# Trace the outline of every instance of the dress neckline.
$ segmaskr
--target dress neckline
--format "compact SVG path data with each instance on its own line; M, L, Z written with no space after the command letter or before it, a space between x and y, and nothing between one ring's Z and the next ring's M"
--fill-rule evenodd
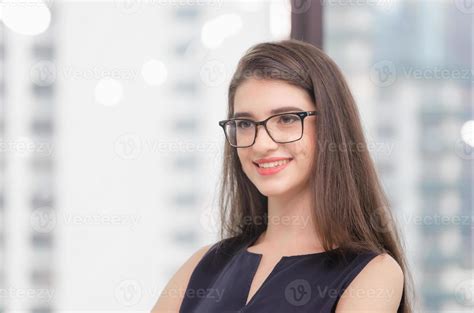
M313 257L326 255L334 252L340 249L338 246L337 248L329 250L313 253L296 255L286 256L282 256L281 259L293 259L298 258ZM254 244L258 239L259 235L255 237L248 243L244 246L243 251L245 254L250 255L256 256L260 258L264 255L263 254L254 252L248 251L248 248Z

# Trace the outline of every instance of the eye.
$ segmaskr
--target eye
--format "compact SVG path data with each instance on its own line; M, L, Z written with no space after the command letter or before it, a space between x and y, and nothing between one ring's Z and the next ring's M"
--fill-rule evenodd
M280 122L284 124L291 124L299 120L299 117L295 115L291 114L286 114L288 115L281 115L280 118Z
M246 120L238 120L240 121L236 121L237 128L246 129L252 127L252 123L250 121Z

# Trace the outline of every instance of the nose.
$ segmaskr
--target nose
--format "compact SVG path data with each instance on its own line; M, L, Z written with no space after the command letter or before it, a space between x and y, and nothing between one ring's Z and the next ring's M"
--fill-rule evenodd
M265 125L258 125L257 127L257 131L254 145L252 146L254 147L273 148L278 146L278 143L277 143L272 139L264 126Z

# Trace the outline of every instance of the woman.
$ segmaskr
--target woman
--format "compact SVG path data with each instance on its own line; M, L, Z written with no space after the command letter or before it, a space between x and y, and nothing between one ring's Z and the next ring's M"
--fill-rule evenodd
M386 197L379 182L366 144L354 99L337 65L321 50L309 44L294 40L256 44L240 60L229 87L228 100L228 119L219 122L226 139L220 202L222 223L220 242L200 248L174 275L159 298L153 312L250 312L378 312L412 312L408 294L410 277L397 228L393 220Z

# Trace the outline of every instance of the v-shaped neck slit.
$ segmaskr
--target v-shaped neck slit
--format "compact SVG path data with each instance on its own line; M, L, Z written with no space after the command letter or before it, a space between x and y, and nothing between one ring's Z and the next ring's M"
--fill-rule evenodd
M335 308L339 299L330 295L323 297L310 297L303 302L286 293L298 284L293 285L294 282L302 279L311 285L310 290L313 285L331 290L344 290L366 265L372 259L379 254L372 252L345 251L343 259L331 250L327 251L307 254L283 256L278 259L273 250L268 256L247 250L256 240L252 240L249 244L240 245L240 241L229 241L232 245L223 245L221 250L216 248L204 256L191 275L186 291L193 291L185 294L179 312L184 313L221 313L225 311L243 313L291 312L304 307L304 311L321 312L326 312L329 307ZM210 290L206 296L196 296L196 290ZM252 285L257 278L263 281L258 288ZM252 286L256 289L254 294L250 295ZM269 274L263 279L264 272ZM271 264L275 264L271 270Z
M243 310L253 303L256 296L260 293L263 288L272 277L273 276L285 257L281 257L280 259L275 265L267 276L259 287L255 292L251 298L247 301L254 280L257 272L260 266L263 255L254 253L249 253L258 257L258 261L256 266L251 276L249 286L245 295L244 300L244 305L241 310Z

